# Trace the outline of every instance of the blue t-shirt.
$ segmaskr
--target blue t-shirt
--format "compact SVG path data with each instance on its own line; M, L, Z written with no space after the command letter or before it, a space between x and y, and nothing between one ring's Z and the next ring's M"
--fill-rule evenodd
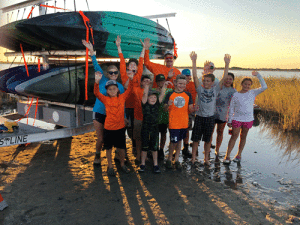
M93 112L95 112L106 115L106 112L104 104L97 98L93 109ZM99 83L99 89L100 93L106 96L107 96L107 94L105 86L106 83L109 79L103 75ZM96 56L94 55L90 58L92 58L93 66L94 66L94 70L97 71L101 72L103 74L103 70L102 69L99 65L96 59ZM123 85L118 82L117 83L118 87L120 91L120 94L124 93L124 89Z

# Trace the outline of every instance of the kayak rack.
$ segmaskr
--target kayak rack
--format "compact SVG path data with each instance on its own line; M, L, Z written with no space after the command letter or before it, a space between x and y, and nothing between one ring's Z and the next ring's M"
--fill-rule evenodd
M70 137L94 131L94 128L92 118L92 108L81 105L75 105L55 102L41 101L39 103L36 111L36 102L33 102L31 107L28 110L29 104L25 101L20 100L17 104L17 113L8 114L0 117L0 124L5 123L5 121L18 121L18 128L11 133L5 133L7 132L0 133L0 147L15 145L52 140ZM23 116L28 112L28 118Z

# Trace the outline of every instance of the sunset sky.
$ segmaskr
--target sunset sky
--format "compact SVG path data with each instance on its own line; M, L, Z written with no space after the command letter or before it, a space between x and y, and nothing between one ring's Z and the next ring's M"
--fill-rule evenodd
M276 68L287 69L300 68L300 0L276 0L272 1L254 0L188 0L184 1L174 0L157 0L139 1L135 0L125 1L110 1L88 0L89 8L95 11L119 11L141 16L170 13L177 13L176 16L168 19L172 35L177 43L179 56L175 64L177 66L191 66L191 61L188 54L192 51L196 51L198 55L198 66L203 66L203 61L208 60L213 61L217 67L224 67L223 56L227 53L231 54L232 58L231 67L234 66L248 68ZM76 0L76 4L77 10L87 10L86 0ZM7 23L7 14L0 13L1 25ZM2 7L14 3L22 1L15 1L1 0ZM16 20L17 10L9 14L10 21ZM74 9L73 0L66 0L68 9ZM165 19L159 19L159 23L168 29ZM63 0L57 0L57 7L63 7ZM4 60L4 49L0 50L0 59ZM26 18L31 8L26 8L25 16ZM49 5L54 5L54 1L48 1ZM19 13L18 19L21 19L23 13ZM39 10L35 8L35 14Z

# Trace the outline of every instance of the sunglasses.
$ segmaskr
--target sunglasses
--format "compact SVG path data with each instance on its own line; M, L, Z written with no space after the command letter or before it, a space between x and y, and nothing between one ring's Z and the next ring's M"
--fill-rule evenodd
M118 75L119 71L109 71L107 72L111 75Z
M210 69L214 69L214 66L210 66Z
M135 70L131 70L127 69L128 72L131 71L134 73L137 71Z
M171 56L167 56L169 57L165 57L165 59L173 59L173 57Z

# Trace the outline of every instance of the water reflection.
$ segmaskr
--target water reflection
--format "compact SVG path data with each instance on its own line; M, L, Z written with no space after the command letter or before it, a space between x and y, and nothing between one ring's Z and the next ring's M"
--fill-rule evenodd
M279 123L279 116L273 113L262 111L255 116L261 121L261 125L260 126L261 132L265 134L266 138L271 138L269 139L273 140L273 145L283 150L282 160L293 161L297 161L295 162L300 163L300 131L286 131L282 129Z

